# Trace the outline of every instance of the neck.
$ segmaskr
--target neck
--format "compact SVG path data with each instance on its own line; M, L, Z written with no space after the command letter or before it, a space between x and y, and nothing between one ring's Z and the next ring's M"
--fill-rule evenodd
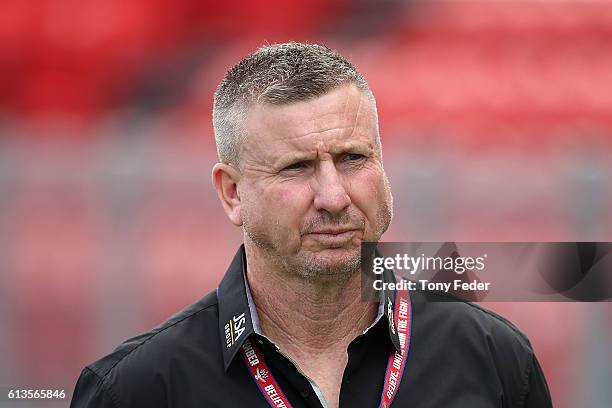
M247 246L248 271L247 278L257 310L262 332L282 349L294 357L321 356L331 353L343 353L353 339L362 333L374 321L378 305L361 301L361 281L359 272L353 274L349 279L337 280L327 277L322 281L301 278L297 275L282 271L254 253L249 251Z

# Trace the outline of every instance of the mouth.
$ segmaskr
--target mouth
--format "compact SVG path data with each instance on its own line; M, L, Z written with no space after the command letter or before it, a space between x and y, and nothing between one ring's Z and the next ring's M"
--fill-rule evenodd
M358 231L357 229L347 229L344 228L340 229L322 229L310 232L304 235L319 242L331 246L343 244L352 239Z

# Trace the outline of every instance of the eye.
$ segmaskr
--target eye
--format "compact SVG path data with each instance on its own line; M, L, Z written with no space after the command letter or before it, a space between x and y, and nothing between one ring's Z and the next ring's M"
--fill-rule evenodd
M297 162L287 166L282 170L297 170L301 169L305 167L305 163L303 162Z
M352 153L353 154L348 154L344 156L344 160L347 161L351 162L363 160L362 159L366 157L360 154Z

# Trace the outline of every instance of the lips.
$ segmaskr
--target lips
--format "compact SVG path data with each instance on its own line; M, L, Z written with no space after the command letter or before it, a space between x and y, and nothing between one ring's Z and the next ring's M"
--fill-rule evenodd
M318 234L333 235L337 235L344 234L344 233L356 231L356 229L350 228L344 228L340 229L336 228L335 229L329 228L331 229L321 229L314 231L313 231L308 234Z
M307 234L319 234L338 235L359 230L361 228L350 225L333 225L325 226L319 225L321 226L313 226L312 230L308 231Z
M353 229L337 229L321 229L305 234L307 236L315 240L319 241L323 243L334 244L343 243L353 238L354 234L359 230Z

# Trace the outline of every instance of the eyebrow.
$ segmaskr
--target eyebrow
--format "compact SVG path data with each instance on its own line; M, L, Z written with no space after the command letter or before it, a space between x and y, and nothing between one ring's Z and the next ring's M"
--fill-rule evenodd
M283 168L291 164L303 161L314 161L318 156L317 151L313 149L310 151L295 150L287 153L273 160L273 166L276 168ZM332 147L329 151L331 155L336 156L348 152L369 153L374 151L374 146L369 143L365 143L361 141L348 141Z
M361 141L351 140L353 141L347 141L342 143L338 146L334 146L330 149L330 153L333 155L341 154L350 151L356 151L360 152L373 151L374 147L369 143Z
M285 167L294 163L313 160L316 158L316 151L307 152L303 151L291 151L273 160L273 167L276 168L281 169Z

